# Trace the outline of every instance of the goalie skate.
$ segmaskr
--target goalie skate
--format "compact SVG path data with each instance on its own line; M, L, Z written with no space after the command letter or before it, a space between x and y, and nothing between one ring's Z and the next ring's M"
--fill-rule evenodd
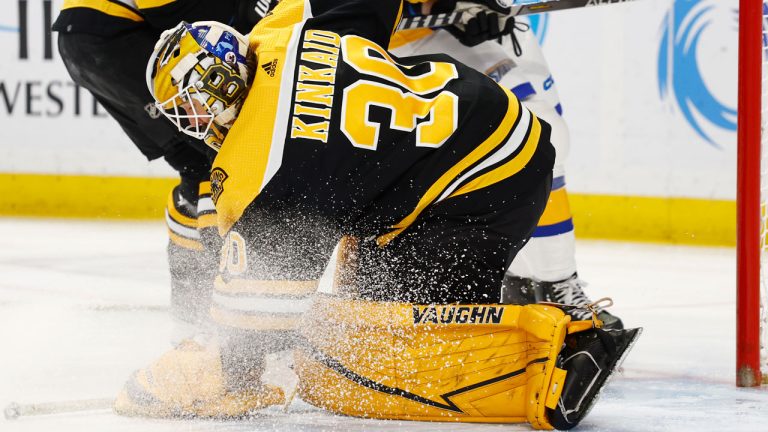
M586 416L596 402L603 387L621 364L642 332L642 328L624 330L595 329L566 336L565 346L558 356L557 367L564 369L567 373L562 392L555 409L547 409L547 415L551 424L557 429L566 430L573 428Z

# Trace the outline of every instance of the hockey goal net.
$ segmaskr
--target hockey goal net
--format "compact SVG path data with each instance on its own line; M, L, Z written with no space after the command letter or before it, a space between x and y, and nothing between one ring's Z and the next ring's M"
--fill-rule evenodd
M738 149L737 220L737 386L757 386L768 381L768 274L768 130L765 134L768 97L768 34L765 30L768 19L768 2L761 0L740 0L739 25Z

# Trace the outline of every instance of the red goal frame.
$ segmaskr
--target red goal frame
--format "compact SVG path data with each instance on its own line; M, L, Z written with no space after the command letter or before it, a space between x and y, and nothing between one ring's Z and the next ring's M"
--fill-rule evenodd
M737 385L741 387L759 386L762 382L760 344L761 320L760 316L761 216L761 153L762 105L763 25L763 0L740 0L739 11L739 72L738 93L737 230L737 309L736 313L737 327Z

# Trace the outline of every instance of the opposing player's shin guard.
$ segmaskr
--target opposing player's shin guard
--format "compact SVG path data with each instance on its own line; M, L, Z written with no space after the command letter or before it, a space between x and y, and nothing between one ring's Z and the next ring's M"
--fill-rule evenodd
M577 307L568 311L575 321L591 319L592 313L587 306L594 303L584 291L585 282L578 278L576 271L574 229L563 175L555 177L551 194L545 210L532 237L514 259L503 282L502 289L502 302L514 304L527 304L537 302L553 302ZM605 328L622 329L623 323L620 318L598 307L597 313Z
M502 285L502 302L512 304L553 303L571 307L566 310L574 320L592 320L594 311L601 324L601 328L619 330L624 328L622 320L591 300L584 291L583 286L587 284L579 279L576 273L563 280L554 282L546 282L523 278L507 274L504 278Z
M574 228L564 176L554 177L550 195L545 209L530 240L518 253L514 258L508 272L517 276L535 280L554 281L565 279L576 271L575 252L575 241Z

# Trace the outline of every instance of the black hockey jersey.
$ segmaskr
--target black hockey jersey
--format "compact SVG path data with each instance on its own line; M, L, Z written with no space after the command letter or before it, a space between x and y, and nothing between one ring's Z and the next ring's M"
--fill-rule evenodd
M60 14L52 27L54 31L65 33L84 33L107 37L137 28L149 27L159 31L171 28L183 20L190 22L205 20L212 20L226 23L245 33L251 28L246 22L247 15L243 9L248 3L244 0L99 0L64 0Z
M229 231L238 221L274 211L303 212L324 218L344 233L367 238L375 236L380 246L386 245L417 220L429 206L482 190L521 171L540 147L549 146L548 126L536 118L509 92L484 75L443 55L396 58L386 51L402 10L401 0L284 0L250 33L250 44L257 59L256 74L242 109L213 165L212 187L222 235Z

